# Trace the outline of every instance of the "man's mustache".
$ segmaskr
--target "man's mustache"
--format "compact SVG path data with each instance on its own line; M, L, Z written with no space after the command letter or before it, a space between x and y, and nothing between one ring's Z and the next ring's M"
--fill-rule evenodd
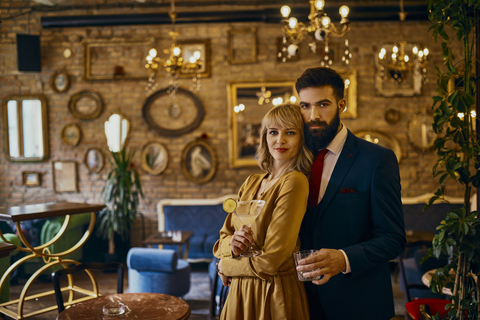
M311 126L321 126L325 127L328 126L328 123L324 121L319 121L320 120L316 121L311 121L307 123L306 124L306 125L310 130Z

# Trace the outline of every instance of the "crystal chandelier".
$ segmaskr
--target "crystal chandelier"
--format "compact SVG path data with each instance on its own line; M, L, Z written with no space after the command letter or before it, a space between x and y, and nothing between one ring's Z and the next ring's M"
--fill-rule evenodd
M317 52L317 41L324 42L324 59L328 64L332 64L328 42L329 36L342 37L349 31L349 21L347 17L349 13L349 8L345 5L341 6L339 10L341 17L340 25L342 26L341 30L337 29L323 9L325 5L325 1L321 0L309 0L310 5L309 24L300 23L295 17L290 17L291 10L289 6L285 5L281 7L281 13L283 17L281 21L283 32L283 46L278 55L284 63L289 58L296 55L299 50L299 45L306 37L308 33L314 36L309 45L314 53ZM344 54L342 61L348 65L352 55L348 48L348 40L346 40ZM321 65L325 65L324 60Z
M410 44L406 41L402 39L402 40L390 46L391 48L391 52L387 52L386 45L383 46L378 54L380 66L380 75L384 81L390 80L399 84L407 77L410 72L414 72L422 75L422 82L425 83L428 81L426 74L426 68L429 51L426 47L422 49L418 44ZM400 7L401 11L399 12L401 33L403 36L402 22L405 21L407 14L403 9L403 0L400 0ZM411 50L411 55L409 55L409 50Z
M181 49L178 45L176 39L178 35L178 32L172 31L168 33L172 40L171 47L163 50L163 53L169 56L165 60L157 56L157 50L154 48L150 49L147 57L145 66L149 71L149 77L146 89L149 92L154 91L157 87L155 80L157 70L163 68L168 73L171 78L168 93L174 96L178 89L178 76L180 72L184 74L192 74L192 86L189 88L193 91L198 91L200 88L200 77L197 73L201 68L203 64L200 51L195 51L188 61L185 61L181 55ZM172 21L172 25L174 26L176 21L177 13L175 10L175 2L172 0L169 15Z

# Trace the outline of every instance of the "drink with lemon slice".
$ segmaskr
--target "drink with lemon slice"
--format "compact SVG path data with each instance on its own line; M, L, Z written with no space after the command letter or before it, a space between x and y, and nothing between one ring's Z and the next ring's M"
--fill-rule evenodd
M229 198L223 203L223 208L226 212L231 213L233 212L235 216L241 220L243 224L247 225L250 228L255 221L255 220L261 212L265 204L265 200L259 200L241 201L237 202L233 199ZM239 256L246 257L253 257L258 256L262 254L262 250L255 250L250 243L250 248Z

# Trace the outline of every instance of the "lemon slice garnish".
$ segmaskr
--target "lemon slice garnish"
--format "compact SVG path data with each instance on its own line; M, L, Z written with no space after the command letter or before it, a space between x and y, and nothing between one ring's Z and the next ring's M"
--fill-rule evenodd
M237 204L236 200L232 199L233 198L229 198L225 200L223 204L223 210L228 213L230 213L234 212L237 206Z

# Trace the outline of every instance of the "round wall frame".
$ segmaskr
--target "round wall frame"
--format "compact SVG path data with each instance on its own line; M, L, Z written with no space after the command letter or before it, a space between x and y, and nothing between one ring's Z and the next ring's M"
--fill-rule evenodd
M432 114L424 111L419 111L413 115L410 119L408 123L407 135L410 142L414 148L423 152L431 150L434 146L434 143L437 137L437 135L433 130L432 126L434 119Z
M67 145L73 147L77 146L80 141L81 137L81 131L79 127L74 123L70 123L70 124L65 125L63 129L62 128L61 137L62 141Z
M92 120L98 118L102 112L104 107L100 94L95 92L87 91L82 91L75 94L70 98L69 105L69 109L73 116L79 119L84 120ZM86 100L86 101L90 100L94 103L93 108L86 108L89 110L82 110L82 108L78 108L79 100Z
M164 145L158 142L150 142L144 146L142 153L142 169L148 173L154 175L158 175L162 173L167 167L168 163L168 154L167 150Z
M371 130L359 130L361 131L354 132L355 136L356 136L370 142L374 143L392 150L395 154L399 163L401 162L402 156L402 152L400 144L398 140L394 137L385 133L377 131Z
M191 91L185 89L179 88L175 95L169 95L170 88L167 88L157 91L147 98L142 110L142 115L149 127L161 135L170 137L175 136L179 136L191 132L199 127L204 118L205 112L201 102L198 97L194 95Z
M61 70L54 73L51 78L50 83L51 87L57 92L59 93L63 93L67 91L69 89L70 85L70 78L68 74L65 70Z

